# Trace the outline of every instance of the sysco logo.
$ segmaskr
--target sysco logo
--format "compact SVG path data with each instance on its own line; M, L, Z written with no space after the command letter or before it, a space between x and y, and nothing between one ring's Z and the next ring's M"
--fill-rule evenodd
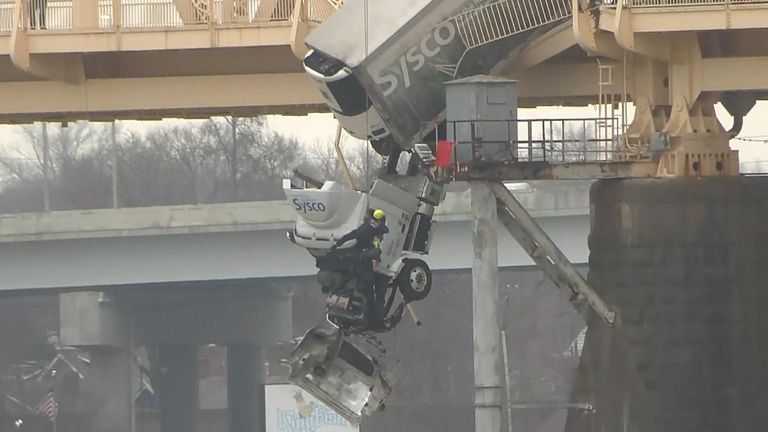
M400 73L395 72L388 68L390 71L381 70L373 77L376 83L384 86L383 95L387 96L397 89L399 84L398 75L402 76L403 83L407 89L411 86L410 71L418 71L426 64L426 60L435 56L441 51L441 48L451 43L456 36L457 32L456 28L453 23L449 21L438 27L431 33L429 33L422 39L420 44L411 48L403 55L399 59L399 63Z
M296 211L305 213L314 212L325 212L326 208L325 204L321 202L306 200L300 200L296 198L292 201L294 207Z

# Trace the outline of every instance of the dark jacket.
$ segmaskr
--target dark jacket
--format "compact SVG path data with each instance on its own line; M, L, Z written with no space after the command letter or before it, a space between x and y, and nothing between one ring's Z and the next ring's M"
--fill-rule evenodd
M388 230L384 223L380 223L372 219L365 220L365 221L354 230L346 234L339 239L335 244L340 245L348 241L353 239L357 241L355 247L359 249L368 249L372 247L373 239L377 236L385 234Z

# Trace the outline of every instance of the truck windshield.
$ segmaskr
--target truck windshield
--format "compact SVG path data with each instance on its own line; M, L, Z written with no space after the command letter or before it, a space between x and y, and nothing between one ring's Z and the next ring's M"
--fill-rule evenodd
M348 116L355 116L363 113L367 111L371 104L364 89L358 80L354 75L350 75L340 80L326 83L329 90L341 109L341 114Z
M371 3L367 13L363 2L348 2L308 36L306 42L311 48L343 63L359 81L352 84L336 84L334 94L339 103L350 104L344 111L361 113L373 104L396 142L405 148L432 131L443 118L445 109L444 82L479 74L487 74L502 61L511 61L524 45L555 26L568 23L572 5L570 0L390 0ZM360 20L366 13L377 18L372 21Z
M348 116L355 116L363 113L367 111L371 104L364 89L357 78L347 70L347 76L340 79L331 79L346 67L344 63L319 51L312 51L304 60L305 67L314 71L324 77L323 81L340 108L340 114Z

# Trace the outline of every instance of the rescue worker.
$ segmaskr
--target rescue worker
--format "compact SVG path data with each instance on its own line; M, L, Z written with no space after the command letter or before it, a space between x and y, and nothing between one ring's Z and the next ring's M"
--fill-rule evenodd
M387 275L375 272L373 274L374 279L373 284L374 289L373 292L374 296L372 306L369 310L369 320L371 328L384 328L384 314L385 302L389 278ZM383 239L383 234L374 238L373 247L376 252L374 260L377 264L381 262L381 246Z
M383 300L386 293L386 280L382 283L381 278L376 275L373 269L373 261L380 262L381 250L381 244L383 237L388 231L385 214L382 209L376 209L366 215L362 224L352 231L339 238L334 245L333 250L350 240L356 240L355 248L358 253L357 273L359 290L369 301L369 320L377 324L383 323Z
M360 251L369 250L372 248L373 241L376 236L382 236L388 232L386 225L386 220L384 212L380 209L376 209L371 214L370 218L366 217L361 225L354 230L346 234L337 240L334 248L339 247L350 240L356 240L355 248Z
M388 228L386 225L386 216L383 211L379 209L382 215L379 220L382 231L382 235L388 233ZM368 208L364 217L363 223L368 223L372 218L373 220L374 209Z

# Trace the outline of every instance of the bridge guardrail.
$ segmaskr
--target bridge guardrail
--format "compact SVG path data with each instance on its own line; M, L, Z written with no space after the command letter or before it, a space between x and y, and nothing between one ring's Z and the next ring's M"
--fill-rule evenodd
M292 20L295 1L291 0L98 0L98 21L96 25L82 30L108 30L116 28L117 23L121 29L160 28L176 28L191 25L216 24L246 24L261 25L271 23L288 23ZM30 21L25 23L28 29L37 30L55 30L64 31L73 29L73 0L30 0L26 3L30 9L30 15L37 8L44 6L44 23ZM318 23L323 21L342 4L344 0L303 0L306 13L306 19L310 22ZM0 0L0 33L7 33L11 32L15 0ZM119 15L119 23L115 22L115 14Z
M725 9L732 5L768 4L768 0L621 0L625 6L636 8L653 8L657 7L662 8L700 6L720 6ZM601 3L608 6L615 6L619 0L603 0Z
M10 32L12 27L14 7L15 2L11 0L0 0L0 32Z
M616 118L565 118L556 119L477 120L459 121L449 122L447 126L448 139L454 143L453 152L454 163L460 164L483 160L490 162L547 162L551 163L604 162L620 160L619 141L620 120Z

